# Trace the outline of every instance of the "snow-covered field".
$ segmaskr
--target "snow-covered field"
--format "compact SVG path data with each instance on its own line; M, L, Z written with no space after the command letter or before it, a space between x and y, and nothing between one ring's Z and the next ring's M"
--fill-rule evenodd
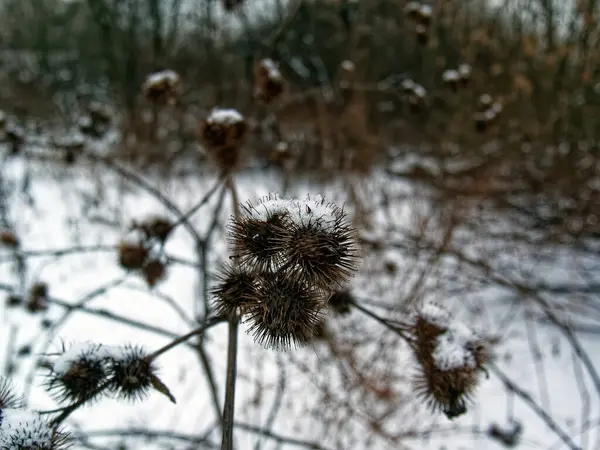
M415 365L407 345L375 321L355 309L348 317L330 316L327 322L333 337L290 352L280 353L260 347L249 334L240 333L235 440L238 448L389 449L506 449L487 434L492 423L508 430L516 421L523 429L515 448L569 449L558 434L568 435L573 448L600 449L600 381L593 378L600 361L600 338L596 329L598 300L593 293L577 294L559 289L536 296L522 287L542 283L554 285L594 283L600 260L580 256L568 248L536 248L494 237L514 225L472 205L463 213L467 223L477 213L478 228L463 227L453 236L448 253L437 255L427 249L440 240L440 217L424 189L379 173L354 185L366 211L362 232L367 240L382 242L382 248L368 252L351 287L360 303L383 316L402 320L403 306L409 301L432 300L445 305L482 334L496 339L494 367L483 381L468 413L452 421L416 401L411 381ZM33 315L21 309L2 307L0 358L3 367L17 363L12 379L26 394L31 409L48 410L57 406L42 387L44 369L35 369L31 356L16 357L29 344L34 355L60 352L61 344L88 340L109 345L140 344L152 351L191 330L204 314L205 272L213 275L228 257L224 226L232 212L231 197L218 188L210 201L188 219L202 239L211 230L216 210L218 219L204 255L198 253L190 231L180 225L163 249L171 259L167 277L152 290L137 274L126 274L117 264L117 246L132 220L162 213L176 222L173 210L188 212L217 182L209 172L192 179L165 181L143 179L173 204L170 211L152 192L106 168L78 166L63 169L14 158L0 167L0 190L6 210L3 218L19 237L26 270L17 271L13 252L0 249L0 289L21 293L38 280L48 284L51 301L47 313ZM129 442L127 448L146 449L219 448L221 440L214 406L223 402L227 344L227 324L212 327L204 337L205 361L196 349L184 344L160 356L161 378L178 400L175 405L157 392L143 402L134 404L105 399L76 411L66 423L74 435L82 437L74 448L116 449L115 442ZM280 189L278 177L267 173L236 178L240 201L253 200ZM294 184L290 196L316 192L341 205L348 200L343 180L333 180L325 186L307 182ZM587 332L570 332L549 323L541 310L550 303L559 320L566 320L561 308L568 305L573 321L589 324ZM206 360L216 387L216 400L211 393ZM45 330L40 323L47 318L55 325Z

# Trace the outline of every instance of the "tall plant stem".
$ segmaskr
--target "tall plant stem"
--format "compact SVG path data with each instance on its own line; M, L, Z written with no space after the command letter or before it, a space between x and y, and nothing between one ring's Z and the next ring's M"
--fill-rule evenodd
M227 365L226 388L223 412L222 442L221 446L221 450L233 450L233 436L234 420L235 396L237 369L238 323L237 312L233 311L229 318L228 348L227 359ZM230 174L226 181L228 187L231 193L235 218L239 218L239 205L236 188L233 179ZM239 263L234 260L234 264Z

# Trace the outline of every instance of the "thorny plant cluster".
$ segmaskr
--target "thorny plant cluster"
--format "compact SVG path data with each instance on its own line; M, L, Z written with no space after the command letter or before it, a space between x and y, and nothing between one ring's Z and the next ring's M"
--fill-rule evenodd
M325 333L324 313L328 308L343 316L355 308L374 318L374 314L358 304L346 284L360 267L361 245L358 232L343 209L318 195L309 195L303 199L285 199L273 194L254 202L239 203L233 175L243 162L242 152L247 124L239 111L215 108L201 124L200 135L205 150L221 173L220 181L230 191L234 204L234 213L228 226L230 259L221 269L212 288L213 306L199 327L152 352L136 345L110 346L100 342L73 343L58 353L47 353L41 365L47 372L45 386L60 405L56 410L36 411L21 408L8 380L4 380L0 394L0 450L62 450L69 446L68 434L62 427L63 422L81 406L97 402L106 396L129 401L142 401L152 391L162 393L175 403L175 399L158 374L160 356L219 322L228 321L230 330L226 390L222 420L222 450L233 449L234 407L237 366L237 327L240 320L246 322L255 341L268 349L285 351L310 343ZM451 418L466 413L469 400L491 355L484 341L438 306L426 303L408 313L402 325L382 322L407 342L413 350L418 370L415 385L425 404ZM179 214L175 223L165 217L155 216L132 223L129 237L119 243L117 261L122 268L143 277L151 288L165 276L169 262L164 253L165 244L177 226L189 227L188 216L201 208L217 190L213 189L187 214ZM152 75L143 86L144 93L155 102L175 102L182 82L172 71ZM26 301L14 293L9 297L12 308L22 306L32 313L44 311L51 300L46 285L33 285ZM261 77L255 94L264 101L281 92L276 66L270 59L259 66ZM4 229L1 235L1 244L18 254L21 244L15 230ZM143 184L135 175L122 169L129 176ZM155 192L169 206L169 200Z

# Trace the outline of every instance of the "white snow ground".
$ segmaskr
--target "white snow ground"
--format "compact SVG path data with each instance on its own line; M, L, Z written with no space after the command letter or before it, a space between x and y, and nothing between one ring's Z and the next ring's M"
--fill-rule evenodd
M330 320L343 363L332 361L325 342L283 354L264 349L240 332L239 373L235 419L247 425L236 432L237 449L252 449L259 439L265 449L302 448L251 433L251 426L262 427L267 423L275 393L283 383L287 387L271 431L277 435L317 443L326 449L505 449L485 435L491 423L508 426L513 417L523 425L523 435L517 448L567 449L558 437L522 399L510 393L494 373L482 383L469 413L453 421L430 413L423 404L414 403L409 380L414 366L405 345L397 346L397 338L360 312L354 311L348 318ZM49 284L50 296L73 305L105 285L107 289L85 303L93 311L105 311L160 328L173 335L183 334L192 328L167 301L154 295L137 275L126 275L116 264L116 252L111 248L50 257L40 253L73 247L115 246L131 220L169 211L147 193L106 171L80 167L59 169L15 159L0 168L9 221L17 231L24 251L37 253L27 259L27 280L17 279L10 251L0 249L0 286L20 288L38 280ZM433 299L458 312L469 325L477 325L484 334L498 336L496 365L535 400L582 449L600 449L600 415L599 392L563 333L538 321L530 312L533 308L510 288L478 283L476 271L446 255L418 285L420 270L429 261L421 254L398 249L367 258L353 285L355 293L375 310L383 304L393 305L416 292L422 298ZM107 399L74 413L67 424L75 434L85 431L100 448L109 448L110 430L132 428L200 435L207 432L206 448L218 448L219 432L209 433L215 421L213 404L195 352L182 345L159 358L162 379L178 400L176 406L156 392L141 404L125 404ZM0 362L6 363L22 345L32 344L34 353L60 350L61 341L93 341L110 345L133 343L155 350L172 339L78 310L70 314L53 336L39 329L40 317L4 308L0 340ZM463 230L458 238L471 256L484 258L484 251L491 251L490 263L501 268L514 262L522 279L578 282L585 267L590 272L599 261L580 260L567 250L532 251L520 245L508 246ZM389 217L379 210L370 214L374 225L368 236L386 236L383 227L391 220L396 228L393 240L403 243L402 232L409 232L430 208L422 190L377 173L360 187L367 206L378 204L382 187L396 196ZM173 300L191 319L198 308L201 286L196 267L176 264L154 291ZM205 174L195 179L153 183L184 212L193 206L214 183L214 177ZM352 364L370 373L389 373L392 379L387 386L392 405L368 392L353 391L344 402L340 393L352 390ZM207 332L206 346L222 402L226 362L226 325L221 324ZM28 394L29 406L41 410L57 407L42 389L41 370L31 379L31 361L24 359L13 378ZM239 200L253 199L279 189L278 177L261 174L260 178L246 176L238 178ZM198 261L192 240L181 226L167 242L166 253L191 262ZM328 200L341 203L345 200L336 180L326 186L296 185L293 190L300 196L310 193L323 194ZM600 366L600 335L588 333L576 336L596 367ZM227 256L222 230L212 239L209 260L212 272ZM208 229L217 195L210 203L190 219L202 235ZM131 449L199 448L183 441L171 448L157 439L137 440ZM389 442L367 425L379 414L383 431L403 438ZM398 270L393 277L377 278L372 274L389 261L396 261ZM66 308L52 304L46 316L59 321ZM229 197L220 215L222 225L232 212ZM348 417L347 411L362 407L367 415ZM359 351L350 358L348 348L351 341ZM325 399L318 386L329 385ZM593 302L586 317L594 321ZM322 412L324 417L312 417L307 411ZM279 361L288 361L283 372L278 369ZM376 343L366 337L382 336ZM552 301L567 301L568 294ZM492 221L499 230L506 225Z

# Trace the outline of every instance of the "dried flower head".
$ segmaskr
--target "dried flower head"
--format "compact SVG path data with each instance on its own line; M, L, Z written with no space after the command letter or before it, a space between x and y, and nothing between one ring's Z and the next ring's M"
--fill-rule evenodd
M346 315L350 313L352 306L354 302L354 298L352 294L349 290L340 290L335 292L329 297L328 301L328 305L330 309L339 315Z
M404 12L407 17L413 20L414 20L418 19L421 6L419 2L413 1L407 3L404 9Z
M415 28L415 33L417 38L417 42L422 45L426 45L427 44L429 40L429 36L428 27L422 24L418 24Z
M49 391L55 395L58 401L71 403L89 401L98 397L102 386L108 378L107 362L111 356L110 347L88 342L73 345L70 349L64 352L52 365L51 371L46 380L46 385Z
M244 142L247 132L248 126L244 118L237 110L231 109L214 108L201 124L200 136L208 154L218 167L224 170L232 170L238 167L241 161L241 148Z
M419 312L412 326L413 348L419 368L416 384L416 393L434 410L440 410L450 418L456 417L466 412L468 402L479 382L479 372L485 370L484 365L489 359L490 355L484 342L465 326L452 319L446 311L434 304L427 304Z
M69 436L61 430L53 429L41 414L35 411L24 409L4 409L0 411L0 449L11 450L63 450L69 447Z
M486 93L479 96L478 101L478 108L483 109L483 110L487 109L492 105L493 101L493 97L489 94Z
M22 400L20 395L18 395L8 379L0 377L0 410L7 409L19 408L22 404Z
M254 89L254 94L257 99L263 103L268 104L279 97L283 93L285 86L283 77L276 63L268 57L257 62L254 68L254 78L255 82Z
M173 223L168 218L156 215L158 216L152 216L139 223L134 221L131 228L139 230L143 232L147 239L155 239L162 243L166 241L173 228Z
M154 361L148 358L149 354L142 347L129 346L122 348L119 355L114 355L111 359L109 368L110 384L111 390L119 397L126 400L143 400L154 386L154 380L157 376L158 369Z
M425 26L429 25L431 21L433 13L433 10L431 6L426 4L422 4L419 8L417 16L417 21L418 19L419 23Z
M46 283L40 282L36 282L30 289L28 299L26 306L27 310L32 313L46 311L48 308L47 299L48 301L48 287Z
M19 247L20 243L18 237L12 232L8 230L1 230L0 233L0 244L1 244L7 247L14 248L15 248Z
M228 224L229 232L229 241L232 247L232 252L242 266L249 270L254 270L260 272L272 270L281 264L284 247L290 236L289 223L289 211L285 208L290 204L280 200L273 194L262 199L255 205L248 203L241 205L241 215Z
M122 241L119 245L118 257L120 266L127 270L137 270L142 268L148 259L149 253L148 249L141 243Z
M455 91L458 89L460 77L458 71L454 70L447 70L443 73L442 77L445 84Z
M322 293L302 281L288 276L283 272L277 273L264 273L257 277L257 284L256 295L248 308L246 321L250 324L249 331L253 333L255 341L263 345L267 348L286 350L298 345L304 345L312 340L315 328L322 316L322 309L325 303L325 298Z
M143 95L151 102L165 104L163 103L175 104L183 90L183 84L179 75L175 72L171 70L165 70L151 74L147 77L142 86Z
M165 263L158 259L152 259L145 263L141 270L145 280L150 287L154 287L156 284L164 279L167 271L167 267Z
M218 282L211 292L214 299L214 303L215 313L219 316L227 318L239 308L245 309L255 301L257 297L257 276L250 272L246 271L244 267L240 268L238 264L225 264L218 274Z
M466 64L461 64L458 68L458 72L460 79L460 83L462 87L466 87L468 84L471 77L472 70L470 65Z

